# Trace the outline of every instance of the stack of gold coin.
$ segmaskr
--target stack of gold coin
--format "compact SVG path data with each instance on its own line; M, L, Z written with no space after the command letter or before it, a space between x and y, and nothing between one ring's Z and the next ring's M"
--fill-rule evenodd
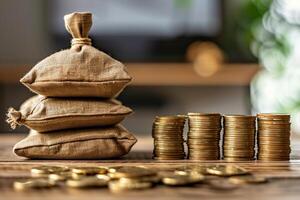
M255 116L237 115L226 115L223 122L224 124L223 150L224 160L231 161L240 161L253 160L255 157L255 137L256 131L255 120L256 120Z
M257 114L258 132L258 160L289 160L289 156L291 151L290 146L290 115L286 114Z
M183 132L186 117L181 115L176 116L168 116L156 117L153 124L152 135L154 139L154 145L153 158L160 160L170 160L185 159L184 145Z
M188 113L189 123L189 127L187 143L188 147L188 158L194 160L216 160L220 158L220 150L219 146L221 126L221 115L218 113Z

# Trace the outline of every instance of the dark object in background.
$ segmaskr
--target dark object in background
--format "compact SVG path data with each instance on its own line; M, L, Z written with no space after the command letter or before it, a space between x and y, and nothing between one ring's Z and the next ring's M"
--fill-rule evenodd
M130 0L116 0L106 1L102 0L92 1L88 4L85 2L77 0L72 1L60 0L48 1L48 7L50 10L48 18L53 20L49 21L50 25L50 30L53 34L53 41L56 45L56 48L67 48L63 44L67 44L68 41L64 34L63 26L60 26L62 16L66 13L81 10L93 12L99 24L93 26L91 33L93 43L96 47L125 62L184 62L188 46L195 41L210 41L217 42L223 28L223 1L219 0L166 1L154 0L150 1Z

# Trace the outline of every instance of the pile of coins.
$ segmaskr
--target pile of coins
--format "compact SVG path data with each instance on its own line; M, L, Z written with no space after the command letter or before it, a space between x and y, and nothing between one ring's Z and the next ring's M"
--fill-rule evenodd
M267 161L275 160L273 161L280 160L289 160L291 150L290 147L290 115L282 114L257 114L258 136L258 159Z
M159 185L172 186L194 186L205 182L213 188L230 189L234 185L250 184L266 182L266 180L262 177L255 177L248 171L238 166L229 164L225 165L198 165L191 164L187 165L182 165L171 168L170 166L165 169L162 168L161 165L148 167L142 166L113 166L109 167L103 166L75 167L70 168L66 166L42 166L31 168L31 179L15 181L13 186L16 190L39 189L61 188L65 187L77 189L104 188L108 188L112 192L121 192L131 190L137 190L148 189ZM228 179L223 178L217 179L206 178L206 175L224 177L228 177ZM216 180L216 182L211 182L211 180Z
M220 132L222 128L221 123L221 115L218 113L188 113L189 124L189 128L187 141L188 151L188 158L194 160L216 160L220 158L220 151L219 147L220 137Z
M154 139L154 143L153 158L160 160L169 160L184 159L185 157L184 144L183 131L185 123L186 117L184 116L163 116L161 117L156 117L156 118L153 124L152 135Z
M256 120L255 116L235 115L227 115L223 117L224 125L223 149L224 160L231 161L236 161L253 160L255 156L255 142L256 126L255 124Z

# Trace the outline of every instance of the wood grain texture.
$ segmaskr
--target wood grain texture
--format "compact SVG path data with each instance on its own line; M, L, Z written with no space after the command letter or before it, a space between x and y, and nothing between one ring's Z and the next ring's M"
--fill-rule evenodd
M45 164L57 165L80 166L95 166L104 165L108 166L123 165L129 165L134 166L139 165L150 166L154 168L169 169L176 166L219 163L226 163L223 161L212 161L200 162L187 160L167 161L155 161L151 159L152 139L140 138L140 141L132 152L127 156L118 160L73 160L69 161L63 160L30 160L19 158L12 154L12 146L25 135L0 135L0 199L42 199L46 200L51 199L64 200L75 199L87 199L91 200L96 199L124 199L128 200L143 199L201 199L228 199L232 200L239 199L271 200L278 199L299 199L300 192L299 188L300 182L300 170L299 147L295 146L293 150L293 160L286 162L262 162L258 161L246 162L238 162L234 163L249 170L254 174L270 178L270 182L266 184L256 185L246 185L233 190L217 190L205 184L192 187L183 187L173 188L161 186L149 190L137 191L132 191L119 194L112 194L106 189L99 189L79 190L63 188L59 187L51 190L35 190L23 192L17 192L12 189L12 183L16 180L28 177L30 176L29 169L34 166Z

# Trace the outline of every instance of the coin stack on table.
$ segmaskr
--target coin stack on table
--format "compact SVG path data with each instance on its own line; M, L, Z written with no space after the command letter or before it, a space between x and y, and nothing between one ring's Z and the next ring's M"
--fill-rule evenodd
M187 141L188 149L188 158L194 160L216 160L220 158L220 146L219 148L221 126L221 115L218 113L188 113L189 125L188 137Z
M223 149L223 154L224 160L231 161L236 161L253 160L255 156L255 137L256 131L255 120L256 120L255 116L235 115L225 115L223 122L224 126Z
M183 131L185 123L186 116L168 116L156 117L154 123L153 122L152 136L154 139L154 145L153 158L159 160L172 160L183 159L185 158L184 145Z
M276 160L289 160L291 150L290 147L290 115L286 114L257 114L258 134L258 159L267 161Z

